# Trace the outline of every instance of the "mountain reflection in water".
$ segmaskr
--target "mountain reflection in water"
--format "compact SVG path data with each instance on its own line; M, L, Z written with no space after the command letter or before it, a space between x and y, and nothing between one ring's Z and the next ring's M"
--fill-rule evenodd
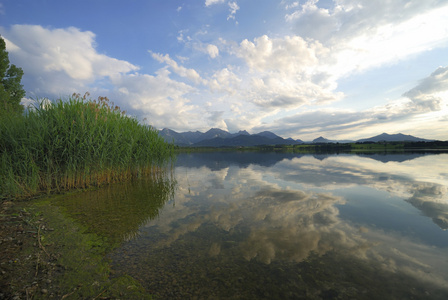
M362 299L419 298L446 299L448 295L448 191L447 154L432 155L416 154L404 159L405 154L376 156L338 155L301 155L289 153L231 152L179 154L175 171L177 185L173 200L167 203L156 218L150 220L139 229L139 237L124 243L110 254L117 272L129 274L142 282L148 291L164 299L212 298L217 299Z

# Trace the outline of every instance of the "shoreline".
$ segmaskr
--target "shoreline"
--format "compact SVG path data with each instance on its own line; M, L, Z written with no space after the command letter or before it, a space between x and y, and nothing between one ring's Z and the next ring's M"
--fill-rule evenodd
M115 277L110 262L105 258L105 254L109 249L106 243L98 242L103 238L95 234L89 233L57 206L52 205L51 198L36 199L29 201L2 201L0 209L0 266L0 299L86 299L99 299L103 298L112 299L152 299L139 282L128 276Z

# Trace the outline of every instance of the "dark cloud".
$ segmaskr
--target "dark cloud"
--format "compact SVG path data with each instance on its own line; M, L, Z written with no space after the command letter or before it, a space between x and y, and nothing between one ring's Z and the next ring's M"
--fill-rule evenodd
M286 108L288 107L300 105L305 103L304 99L302 99L299 97L281 96L276 97L276 98L269 102L263 102L260 106L267 107L281 107Z
M407 96L412 98L416 94L429 94L448 90L448 66L444 67L440 67L435 70L431 75L421 81L419 85L404 94Z
M222 120L222 117L224 113L224 111L212 111L208 112L209 115L208 120L214 123L218 122Z
M418 109L425 111L437 111L441 109L441 98L437 97L432 94L448 90L448 67L438 67L432 74L421 81L417 86L410 90L404 93L403 96L411 99Z
M328 132L346 129L355 128L363 124L374 122L370 115L365 112L346 112L338 111L340 112L320 111L313 111L311 112L301 113L291 116L276 120L273 126L269 124L269 129L282 136L289 136L314 132L318 133L323 131ZM259 131L268 130L268 129L262 126L254 128L254 130Z
M334 18L329 10L325 9L320 9L311 5L303 5L301 10L296 12L286 18L290 20L295 20L294 25L295 33L305 38L312 38L321 41L329 39L338 29L338 20Z

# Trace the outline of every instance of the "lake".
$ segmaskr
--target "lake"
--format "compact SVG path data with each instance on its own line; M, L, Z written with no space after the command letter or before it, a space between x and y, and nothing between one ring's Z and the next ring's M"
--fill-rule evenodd
M128 274L141 282L148 292L167 299L448 299L448 154L410 153L384 154L309 154L262 152L235 152L181 153L171 170L148 179L143 179L130 183L112 185L101 189L67 197L64 202L73 214L93 231L108 237L114 246L108 256L117 275Z

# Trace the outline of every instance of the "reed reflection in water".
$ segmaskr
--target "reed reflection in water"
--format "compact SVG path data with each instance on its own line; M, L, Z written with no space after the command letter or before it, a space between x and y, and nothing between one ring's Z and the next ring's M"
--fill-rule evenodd
M136 237L139 231L139 227L145 224L149 221L159 216L159 212L167 202L173 199L176 186L176 182L173 176L172 169L167 168L158 170L152 174L138 179L131 182L115 184L106 186L99 189L77 193L70 196L65 196L56 201L56 204L62 207L90 231L106 238L111 246L117 245L124 241L130 240Z

